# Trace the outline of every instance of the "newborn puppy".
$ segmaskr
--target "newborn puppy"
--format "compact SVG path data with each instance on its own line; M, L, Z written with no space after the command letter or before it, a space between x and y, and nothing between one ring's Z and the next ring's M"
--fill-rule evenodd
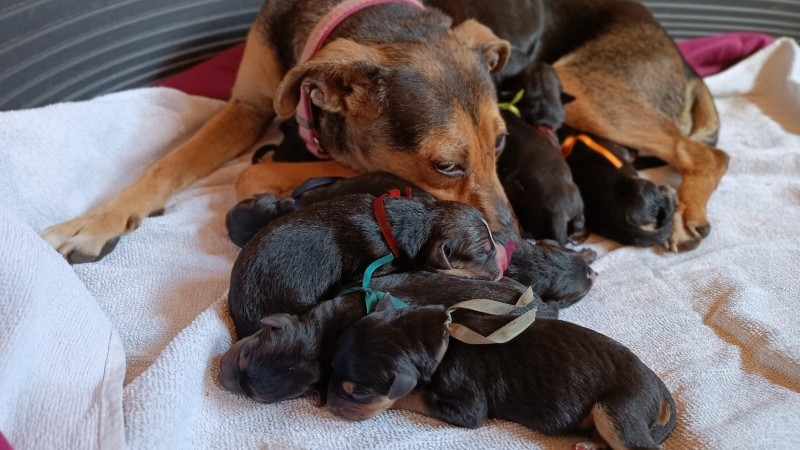
M515 78L505 84L504 88L512 89L510 96L521 90L525 90L515 112L503 110L502 115L508 129L507 143L498 160L497 167L498 175L512 206L527 236L539 239L553 239L564 245L572 234L572 240L581 240L584 236L583 202L567 165L561 156L560 145L555 132L562 125L564 118L563 104L575 99L562 92L562 86L554 69L547 64L537 64L528 68Z
M390 408L411 409L456 425L473 428L482 425L488 417L512 421L546 434L569 434L594 430L613 449L656 449L674 428L676 419L675 405L670 393L660 378L623 345L601 334L571 323L556 320L540 319L508 343L493 345L468 345L448 336L443 325L448 318L445 306L413 306L400 310L391 308L391 302L380 302L377 312L367 316L345 332L336 347L328 395L328 406L337 414L351 420L364 420ZM508 316L490 316L467 311L454 313L454 320L486 336L510 321Z
M545 301L558 303L559 308L567 308L587 295L598 275L590 266L597 254L590 250L583 250L579 252L561 246L558 242L550 240L540 240L536 241L520 240L510 255L509 267L506 273L507 277L514 279L524 285L531 286L533 291ZM498 242L504 242L505 234L499 234L495 237Z
M414 199L388 197L377 203L374 196L361 194L338 197L326 202L314 204L270 222L243 248L233 266L228 303L233 320L240 338L257 332L262 317L277 312L300 314L306 311L319 300L331 296L345 284L360 279L368 265L392 252L378 224L372 204L382 204L396 244L396 259L379 270L378 275L397 270L430 270L461 277L499 280L507 267L507 256L503 247L496 244L486 222L478 211L465 204L443 201L433 203Z
M330 178L322 180L317 178L308 180L296 189L290 198L282 199L269 195L262 195L241 201L228 212L226 218L226 224L230 239L242 248L261 228L274 219L300 209L305 206L324 201L340 196L352 194L366 194L378 196L392 189L410 187L412 198L417 198L424 201L435 202L435 198L419 188L396 176L383 172L375 172L348 179L336 179Z
M656 186L653 182L639 177L632 163L634 155L624 147L602 138L584 135L591 140L585 141L576 139L567 160L572 172L573 179L578 186L585 203L584 208L587 228L593 232L627 245L644 246L651 246L665 243L671 232L676 203L675 191L669 186ZM565 126L558 134L564 139L583 134L571 128ZM600 151L591 149L587 142L599 144ZM604 150L610 153L610 157L604 155ZM614 163L622 166L617 168Z
M596 274L590 267L591 260L587 260L583 254L555 245L553 241L540 241L538 245L522 239L515 233L505 232L498 235L495 241L502 243L514 242L517 248L509 254L510 259L507 275L526 286L532 286L534 292L547 301L556 301L563 308L583 298L590 289ZM228 227L231 234L235 232L241 236L253 235L270 221L308 205L328 201L338 196L359 193L364 194L379 195L392 188L409 186L412 190L412 197L425 201L436 201L429 194L404 180L388 173L376 172L338 181L304 192L295 199L280 199L270 196L263 196L242 201L228 213Z
M316 304L309 312L299 316L281 313L268 316L263 319L261 328L254 334L238 341L222 358L219 378L223 387L232 392L244 394L259 402L270 403L298 397L317 390L324 404L335 345L342 333L366 314L364 294L352 293ZM438 304L450 305L473 298L488 298L511 304L515 303L527 288L508 278L495 282L458 278L431 272L385 275L372 280L371 288L389 293L411 304L419 305ZM537 316L557 318L558 306L543 303L537 296L531 303L537 307Z
M541 239L553 239L563 245L568 241L570 235L579 236L584 230L583 202L577 187L573 182L569 167L562 157L559 148L552 143L548 136L515 115L507 111L501 111L509 132L506 142L506 146L498 160L498 175L514 211L518 218L526 236Z

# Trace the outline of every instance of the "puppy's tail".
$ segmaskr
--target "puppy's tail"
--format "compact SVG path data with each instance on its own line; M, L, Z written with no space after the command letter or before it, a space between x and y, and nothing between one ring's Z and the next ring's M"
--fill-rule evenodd
M677 413L675 404L671 394L668 389L660 379L657 379L659 386L659 392L661 397L657 415L653 423L650 428L650 435L657 444L661 444L669 435L674 429L676 425Z

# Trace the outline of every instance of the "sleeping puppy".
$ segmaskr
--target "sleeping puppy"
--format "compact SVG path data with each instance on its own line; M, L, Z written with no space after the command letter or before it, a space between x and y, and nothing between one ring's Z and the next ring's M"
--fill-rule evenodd
M676 425L675 403L664 383L627 348L606 336L574 324L556 320L540 319L508 343L491 345L468 345L449 337L444 327L448 316L445 306L414 306L395 310L390 303L381 301L377 312L366 316L344 333L336 347L328 395L328 405L334 413L351 420L364 420L390 408L414 410L459 426L474 428L491 418L513 421L545 434L570 434L594 430L613 449L656 449ZM490 316L467 311L454 313L454 320L486 336L510 321L509 316ZM575 448L595 448L586 442Z
M526 286L532 286L534 292L547 301L557 301L562 309L583 298L589 292L596 275L590 266L592 256L561 247L552 241L529 242L511 231L498 234L495 240L501 243L514 242L517 248L508 254L510 259L507 275ZM434 198L426 192L391 174L375 172L348 179L344 179L312 189L296 191L293 198L281 199L271 196L260 196L240 202L228 213L226 223L232 240L243 245L264 226L277 218L306 206L330 200L342 195L361 194L379 195L392 188L411 187L412 197L425 201L435 202Z
M622 146L596 136L584 135L588 140L574 139L567 161L583 198L586 223L588 230L626 245L651 246L665 243L669 237L673 226L673 217L676 207L676 195L674 190L667 186L656 186L653 182L639 177L632 163L635 158L632 152ZM564 139L583 135L574 129L565 126L558 134Z
M395 270L431 270L460 277L499 280L506 269L508 261L505 249L496 244L481 213L466 204L446 201L428 202L415 199L387 197L380 203L371 195L360 194L338 197L326 202L315 204L270 222L242 249L233 266L228 303L233 320L240 338L253 334L260 328L259 322L264 316L279 312L298 314L305 312L319 300L332 295L343 285L361 278L367 266L376 260L396 251L396 258L378 271L377 276ZM387 221L396 244L393 249L383 235L373 208L373 204L383 204Z
M522 89L524 93L514 112L505 110L501 113L508 130L505 147L498 160L497 167L498 174L507 196L527 236L539 239L554 239L564 246L571 235L574 241L584 236L583 202L567 165L561 155L560 148L555 132L562 124L564 119L563 102L572 101L572 97L562 92L562 86L554 69L550 65L538 64L525 70L512 82L507 83L507 87L513 88L512 95Z
M383 172L374 172L349 179L339 178L309 179L293 191L291 197L282 199L269 195L262 195L241 201L228 212L226 218L226 225L230 239L238 246L243 247L261 228L274 219L312 204L329 200L336 197L352 194L366 194L378 196L392 189L407 187L411 189L411 197L430 202L436 202L435 198L419 188L396 176Z
M268 316L262 320L262 327L254 334L238 341L222 358L219 378L223 387L230 391L247 395L258 402L271 403L298 397L317 391L324 405L335 345L342 333L367 313L362 293L352 293L316 304L309 312L299 316L282 313ZM506 277L497 282L459 278L431 272L412 273L388 275L374 279L371 284L372 289L390 293L408 303L417 305L440 304L451 305L460 301L476 298L489 298L506 303L515 303L527 288ZM531 303L537 307L537 316L557 318L558 306L543 303L537 296Z

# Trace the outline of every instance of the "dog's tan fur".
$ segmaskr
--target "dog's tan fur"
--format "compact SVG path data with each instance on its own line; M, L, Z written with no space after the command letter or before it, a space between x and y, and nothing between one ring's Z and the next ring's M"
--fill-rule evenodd
M385 170L405 178L441 198L467 202L483 211L493 228L508 228L514 217L506 213L499 217L494 203L508 204L495 170L492 141L505 129L493 97L479 99L477 111L455 111L455 119L445 126L427 130L420 150L413 153L392 148L390 140L373 126L368 133L358 127L382 114L382 91L353 63L413 66L430 79L452 77L434 62L446 55L452 65L463 64L464 70L474 70L473 56L479 52L491 73L500 72L509 60L511 45L474 20L464 20L436 43L418 42L372 45L339 39L327 44L314 58L283 73L275 45L267 35L269 9L266 3L252 27L230 101L185 143L167 154L122 192L83 216L45 229L42 237L69 259L83 260L99 257L106 243L135 229L144 217L162 208L169 197L249 148L277 114L290 115L296 105L300 89L306 89L315 105L326 111L343 113L348 124L347 151L336 149L330 153L346 168L331 162L310 163L287 170L272 162L246 170L237 184L237 193L242 198L258 193L285 193L308 176L349 175L361 172ZM657 156L681 171L685 178L679 190L680 203L670 244L673 250L689 248L699 242L700 235L707 234L706 204L728 164L724 152L708 146L716 132L716 116L709 93L702 83L690 84L685 97L692 100L678 117L666 117L653 110L641 93L613 73L581 70L599 49L625 57L637 40L635 30L592 41L558 61L556 66L566 89L580 99L567 107L567 124ZM460 178L442 178L433 167L448 158L463 162L468 168ZM682 73L682 67L660 67L656 64L647 69L657 77L664 73ZM658 83L685 83L685 79L662 79ZM668 64L680 64L678 54ZM598 96L598 89L615 94ZM345 84L343 90L332 79ZM614 96L625 101L614 102Z

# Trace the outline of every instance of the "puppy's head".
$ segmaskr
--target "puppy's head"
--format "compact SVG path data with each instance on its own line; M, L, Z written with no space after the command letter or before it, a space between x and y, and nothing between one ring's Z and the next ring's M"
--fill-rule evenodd
M406 179L440 199L455 200L470 204L484 213L493 230L517 228L495 170L496 155L504 146L506 130L498 110L492 75L504 69L510 53L510 43L498 38L487 28L471 20L450 29L449 19L431 11L413 27L424 27L425 37L407 41L369 44L340 39L328 44L311 60L294 68L287 73L276 91L275 108L280 115L289 115L295 110L302 89L307 92L315 108L315 121L321 146L336 159L360 171L386 171Z
M534 269L536 273L533 279L533 289L546 301L555 301L561 308L566 307L578 301L588 293L596 278L596 273L590 266L583 254L561 246L558 242L549 240L536 241L534 256L535 260Z
M365 420L388 409L398 400L411 392L434 372L443 354L447 342L443 326L446 317L444 307L410 307L400 310L392 309L391 303L381 300L376 311L357 322L339 339L333 361L333 371L327 397L328 405L334 413L350 420Z
M459 202L441 201L436 203L437 217L430 237L422 249L421 253L425 259L423 263L425 267L446 274L459 277L492 280L499 280L508 267L508 258L504 247L496 242L488 225L481 213L470 206Z
M222 358L219 377L220 382L224 388L232 392L244 394L258 402L269 403L300 397L314 389L315 385L320 379L320 368L315 352L314 333L295 316L284 314L276 314L262 319L262 328L254 334L238 341Z
M615 201L607 214L607 220L610 226L616 222L620 235L609 236L624 243L642 246L656 245L665 242L671 232L673 217L677 203L675 191L671 187L665 186L657 186L649 180L636 177L621 177L617 180L615 192Z

